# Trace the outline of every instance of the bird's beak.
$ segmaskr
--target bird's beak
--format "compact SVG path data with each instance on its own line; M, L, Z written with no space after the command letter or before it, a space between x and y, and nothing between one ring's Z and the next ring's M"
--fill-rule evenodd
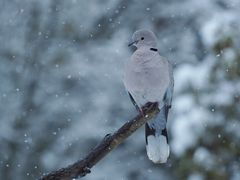
M134 41L129 43L128 46L129 47L138 42L138 40L136 40Z

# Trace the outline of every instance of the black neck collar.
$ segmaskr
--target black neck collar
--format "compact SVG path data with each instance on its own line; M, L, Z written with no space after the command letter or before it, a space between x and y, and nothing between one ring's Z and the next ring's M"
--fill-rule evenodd
M158 51L158 49L156 48L150 48L151 51Z

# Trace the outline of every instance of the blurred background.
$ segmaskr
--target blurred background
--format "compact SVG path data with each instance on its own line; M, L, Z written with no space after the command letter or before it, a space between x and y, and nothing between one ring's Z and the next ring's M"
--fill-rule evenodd
M82 179L89 180L157 180L161 179L170 180L176 179L191 180L240 180L240 174L240 64L240 0L158 0L141 1L135 0L96 0L82 1L44 0L40 1L30 0L0 0L0 113L0 180L20 180L37 179L43 174L70 164L83 157L108 133L113 132L128 120L137 114L129 99L122 82L124 64L128 61L133 50L127 47L128 41L135 30L142 28L150 29L157 34L160 54L167 57L174 65L175 89L173 103L168 122L168 126L171 145L171 155L167 164L154 165L147 159L145 149L144 128L140 129L93 168L91 173Z

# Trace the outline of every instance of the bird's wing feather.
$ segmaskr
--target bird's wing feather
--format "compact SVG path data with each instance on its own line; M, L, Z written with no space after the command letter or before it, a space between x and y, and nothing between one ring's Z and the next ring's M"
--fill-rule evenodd
M169 85L166 92L164 96L164 101L166 105L170 108L171 108L173 93L174 88L174 84L173 69L172 65L167 59L168 63L168 66L170 81Z
M130 92L128 92L130 98L132 103L137 110L140 111L140 108L137 104Z

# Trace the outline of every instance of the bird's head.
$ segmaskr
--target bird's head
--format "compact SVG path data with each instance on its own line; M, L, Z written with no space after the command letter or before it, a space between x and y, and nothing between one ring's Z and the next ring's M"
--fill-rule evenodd
M141 29L143 30L139 30L134 33L132 37L132 41L128 44L128 46L132 46L133 45L137 47L138 48L145 46L151 47L153 48L157 47L157 39L153 32L149 30Z

